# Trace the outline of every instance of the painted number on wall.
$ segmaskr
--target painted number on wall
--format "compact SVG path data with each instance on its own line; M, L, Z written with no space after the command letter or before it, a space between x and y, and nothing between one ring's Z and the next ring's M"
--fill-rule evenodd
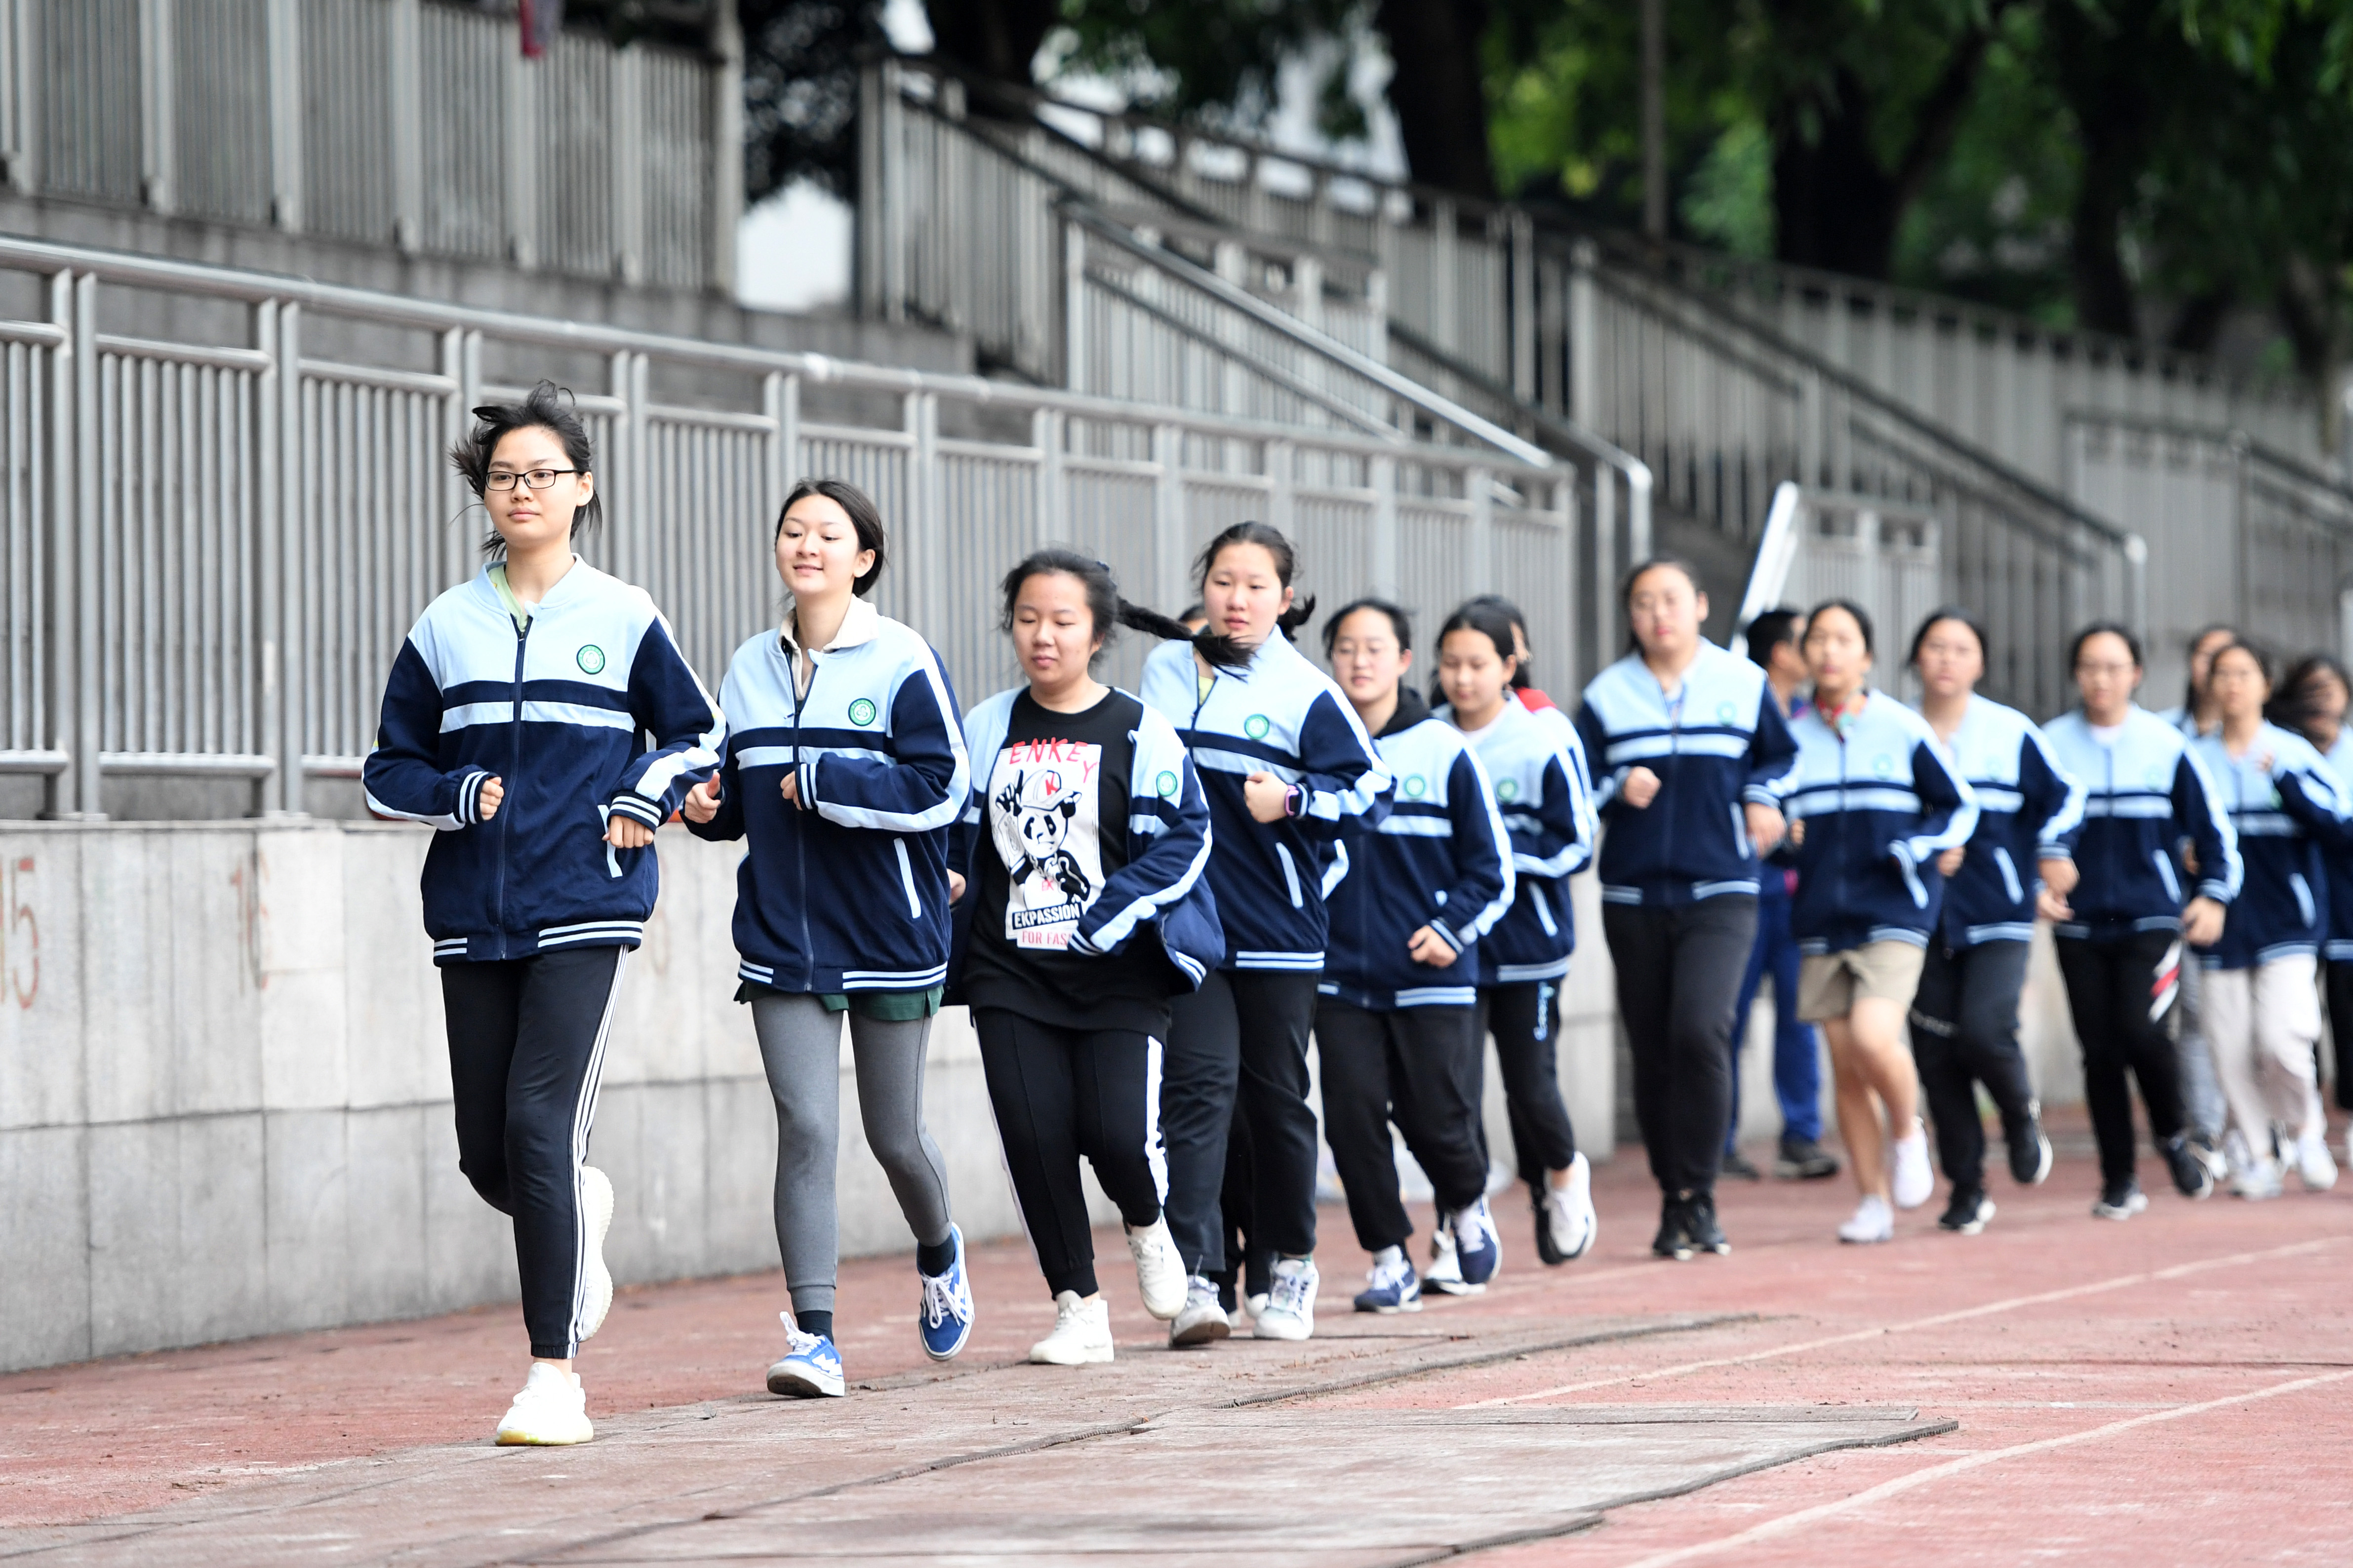
M39 988L39 930L31 901L36 862L30 855L0 862L0 995L13 997L21 1010L31 1008Z

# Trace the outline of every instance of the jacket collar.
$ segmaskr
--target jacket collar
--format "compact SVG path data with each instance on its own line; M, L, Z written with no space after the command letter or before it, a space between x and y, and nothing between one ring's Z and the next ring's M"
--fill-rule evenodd
M853 597L837 634L828 645L808 651L818 654L841 652L874 640L879 632L880 614L865 598ZM795 639L795 616L789 612L780 630L779 644L787 652L799 652L799 646Z
M1385 738L1408 729L1430 717L1431 711L1422 695L1410 685L1401 680L1398 687L1398 700L1395 711L1375 739Z

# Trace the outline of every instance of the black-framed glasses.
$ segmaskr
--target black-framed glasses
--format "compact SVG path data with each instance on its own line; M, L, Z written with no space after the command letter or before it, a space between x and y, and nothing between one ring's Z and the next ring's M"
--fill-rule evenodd
M506 471L491 471L485 479L486 489L498 491L513 490L519 479L530 490L544 490L551 488L559 475L575 475L584 471L575 468L559 469L545 468L537 468L519 472Z

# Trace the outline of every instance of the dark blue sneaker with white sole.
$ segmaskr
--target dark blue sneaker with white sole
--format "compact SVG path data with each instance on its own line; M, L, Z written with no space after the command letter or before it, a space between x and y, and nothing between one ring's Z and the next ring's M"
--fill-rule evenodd
M944 1362L954 1358L964 1347L971 1333L974 1318L974 1306L965 1265L965 1248L960 1227L951 1225L950 1239L955 1255L948 1268L940 1275L921 1275L922 1295L918 1317L919 1331L924 1352L934 1361Z
M1500 1239L1484 1196L1470 1206L1454 1214L1451 1228L1461 1280L1468 1285L1482 1286L1490 1282L1499 1269L1501 1259Z
M788 1354L770 1366L765 1382L770 1393L791 1397L843 1397L846 1386L841 1359L829 1337L800 1331L790 1312L779 1313L788 1340Z
M1377 1257L1369 1275L1368 1288L1354 1299L1354 1308L1356 1312L1387 1314L1419 1311L1421 1308L1421 1283L1401 1247L1392 1246Z

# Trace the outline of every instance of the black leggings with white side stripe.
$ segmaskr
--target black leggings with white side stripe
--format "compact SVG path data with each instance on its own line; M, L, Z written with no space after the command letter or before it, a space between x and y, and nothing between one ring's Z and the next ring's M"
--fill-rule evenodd
M1091 1296L1098 1290L1090 1218L1079 1163L1083 1155L1128 1226L1145 1228L1160 1217L1167 1174L1157 1115L1162 1042L1133 1029L1081 1030L1043 1024L1007 1009L983 1006L973 1011L989 1092L1016 1196L1050 1291Z
M569 1359L578 1349L586 1245L579 1184L594 1115L601 1068L628 950L605 946L560 949L521 960L449 964L441 969L461 1171L486 1202L512 1217L524 1317L534 1357Z

